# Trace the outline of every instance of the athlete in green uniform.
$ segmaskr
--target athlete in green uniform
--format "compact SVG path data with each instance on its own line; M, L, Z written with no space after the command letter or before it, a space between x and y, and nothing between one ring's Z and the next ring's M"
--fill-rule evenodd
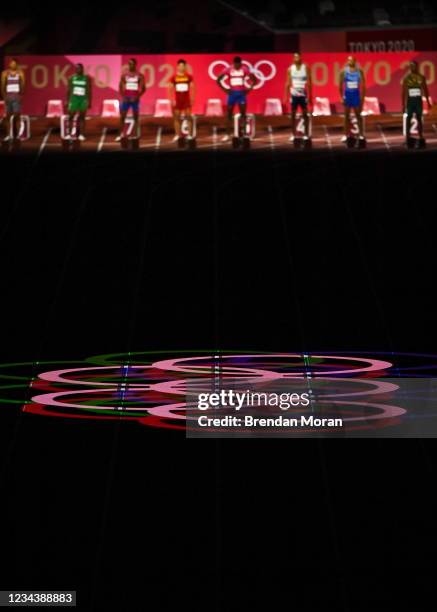
M84 132L85 126L85 118L87 110L91 107L91 87L90 78L84 74L84 66L80 62L76 66L76 73L69 79L68 88L68 110L71 126L76 113L79 113L80 129L79 140L85 140Z
M402 87L402 103L403 113L407 113L406 128L406 133L407 139L409 138L411 122L413 115L416 115L418 126L419 137L423 140L423 124L422 120L423 110L423 103L422 99L424 96L429 106L431 106L426 79L419 71L417 62L411 61L409 65L410 71L403 80Z

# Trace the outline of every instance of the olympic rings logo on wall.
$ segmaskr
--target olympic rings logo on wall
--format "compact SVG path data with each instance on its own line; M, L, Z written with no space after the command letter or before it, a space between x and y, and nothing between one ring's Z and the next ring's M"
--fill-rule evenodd
M247 66L257 79L257 83L255 84L254 89L259 89L268 81L273 79L277 73L277 69L274 63L268 60L260 60L253 65L248 60L243 60L242 63ZM208 72L210 78L215 81L222 72L231 66L231 64L224 60L216 60L209 65ZM260 69L264 66L269 67L269 72ZM217 66L223 66L219 71L216 70Z

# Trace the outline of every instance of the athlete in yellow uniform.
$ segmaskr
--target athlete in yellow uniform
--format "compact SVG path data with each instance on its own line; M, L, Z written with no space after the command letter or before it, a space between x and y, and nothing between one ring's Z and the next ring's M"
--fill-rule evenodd
M174 141L177 141L181 136L181 118L184 116L189 122L191 135L193 130L192 109L194 103L195 89L193 77L187 70L186 60L180 59L177 64L175 75L169 80L169 96L172 103L175 131Z

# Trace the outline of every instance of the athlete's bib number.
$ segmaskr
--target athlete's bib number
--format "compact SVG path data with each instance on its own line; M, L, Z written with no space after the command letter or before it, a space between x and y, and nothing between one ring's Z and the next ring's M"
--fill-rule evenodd
M412 97L420 97L421 95L421 89L419 88L410 88L409 91L409 96Z
M243 78L241 77L231 77L230 82L231 87L242 86L243 86L244 82Z
M17 83L7 84L6 91L8 93L19 93L20 91L20 85Z
M134 82L136 83L127 82L126 85L126 90L129 91L138 91L138 83Z
M74 86L73 89L73 95L80 96L85 96L86 92L86 91L85 87L81 86Z
M346 85L347 89L358 89L358 82L354 81L347 81Z
M189 88L189 87L188 83L178 83L175 88L177 92L187 92Z

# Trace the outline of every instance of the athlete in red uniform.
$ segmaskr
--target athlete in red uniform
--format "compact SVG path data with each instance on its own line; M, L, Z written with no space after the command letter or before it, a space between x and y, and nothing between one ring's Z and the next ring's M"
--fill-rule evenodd
M137 61L133 58L129 60L128 68L128 72L122 75L120 80L119 89L122 99L120 107L120 118L121 122L120 135L115 139L119 142L122 138L121 134L122 134L124 123L128 112L131 107L135 123L135 129L137 129L139 117L139 105L141 96L143 95L146 89L143 75L137 71Z
M10 123L13 116L16 126L19 126L22 103L22 95L23 97L25 83L24 74L19 68L16 60L12 59L9 65L8 69L4 70L1 75L1 93L5 103L6 111L6 115L8 122L8 128L12 127ZM7 141L10 139L9 130L4 140Z
M228 96L227 105L227 133L222 140L225 141L229 140L230 134L232 130L233 116L234 107L238 105L241 116L244 118L246 114L247 104L247 93L251 91L257 82L256 77L243 62L241 58L237 56L233 61L233 65L224 70L217 79L217 83ZM226 78L227 86L223 83Z
M189 121L191 135L193 126L192 119L192 107L194 103L195 89L194 81L192 75L187 72L187 67L185 59L180 59L177 64L175 75L169 80L169 97L172 103L175 131L174 141L177 141L181 135L181 116L185 116Z

